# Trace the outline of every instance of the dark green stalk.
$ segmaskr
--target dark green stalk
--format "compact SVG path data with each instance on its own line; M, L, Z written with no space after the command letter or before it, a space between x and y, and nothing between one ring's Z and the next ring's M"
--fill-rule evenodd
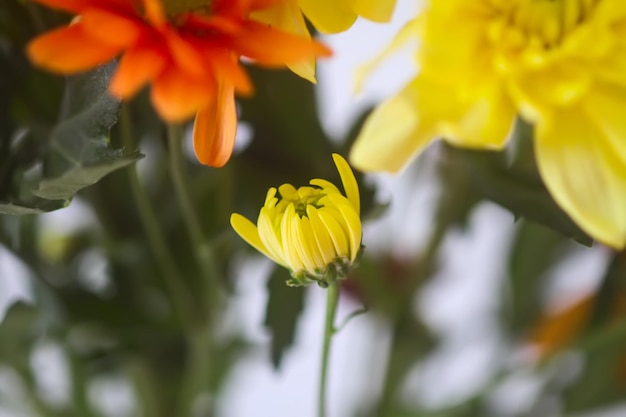
M330 346L332 337L335 332L334 324L338 301L340 284L335 279L327 288L326 314L324 328L324 334L322 350L322 354L318 402L318 417L326 417L326 400L328 367L330 355Z
M146 191L141 185L137 172L137 168L134 164L126 169L128 180L130 184L134 201L139 213L140 220L148 239L148 243L154 255L155 260L163 278L166 291L171 302L175 313L184 327L188 327L191 322L192 315L190 297L181 274L176 265L171 251L168 247L157 217ZM124 145L129 150L135 147L134 137L128 107L124 105L121 112L120 120L121 134Z

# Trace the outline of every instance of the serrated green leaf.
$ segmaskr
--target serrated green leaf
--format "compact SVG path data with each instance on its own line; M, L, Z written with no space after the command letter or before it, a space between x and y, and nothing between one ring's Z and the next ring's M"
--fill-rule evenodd
M52 179L45 179L40 182L38 189L32 192L38 197L53 200L70 198L77 192L83 188L94 184L108 174L116 170L128 166L144 156L138 152L128 155L123 155L123 151L113 150L103 150L102 161L93 165L79 165L67 171L60 176Z
M4 202L0 202L0 214L17 215L40 214L66 207L70 202L66 200L38 200L32 203Z
M270 331L272 335L271 350L271 354L272 362L275 368L279 368L285 351L293 344L298 319L303 309L305 289L304 287L287 287L286 280L290 278L288 272L283 268L276 268L268 282L268 288L269 296L267 304L264 324Z
M71 199L76 192L85 187L93 184L109 173L128 165L143 157L138 153L127 155L120 149L111 149L108 138L109 130L117 121L117 114L119 110L119 101L111 97L106 90L115 64L109 64L89 73L68 79L62 106L62 121L52 130L48 152L44 162L44 178L33 193L40 198L53 199Z

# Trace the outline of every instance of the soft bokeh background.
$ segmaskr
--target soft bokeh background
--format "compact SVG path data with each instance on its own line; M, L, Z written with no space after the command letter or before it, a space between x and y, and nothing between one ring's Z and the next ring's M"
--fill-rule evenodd
M212 272L227 290L216 296L190 242L173 188L165 134L143 95L122 110L132 125L132 141L123 142L121 122L111 127L110 144L106 139L108 127L96 132L75 125L68 132L60 102L68 103L78 115L117 114L117 106L96 93L95 106L75 101L78 87L102 80L107 71L68 82L33 70L22 56L23 45L33 34L64 20L64 16L13 0L0 4L1 97L0 180L0 371L0 416L141 416L306 417L315 415L325 298L322 288L286 288L286 274L246 246L228 226L228 216L234 210L255 219L267 188L285 182L301 184L316 176L337 180L329 153L336 151L345 155L368 109L398 89L416 73L409 48L386 62L357 94L352 83L355 68L376 56L420 6L413 0L400 0L392 23L384 25L360 21L348 32L323 38L335 51L335 57L318 65L319 84L314 87L290 73L251 70L258 90L253 99L240 101L241 124L236 154L226 168L217 171L195 163L187 134L185 148L187 177L212 259ZM344 287L338 314L339 321L366 306L367 312L352 318L334 338L329 377L329 416L450 417L625 416L626 255L592 243L551 201L533 168L530 127L519 125L511 148L503 154L470 152L435 143L399 176L361 175L366 255ZM145 226L146 210L154 214L178 278L185 289L193 319L179 323L165 274ZM94 186L72 188L67 175L83 176L96 171L103 176ZM80 159L93 150L82 144L89 139L105 150L126 148L103 159ZM52 183L68 194L47 199L36 193ZM81 155L72 167L59 163L61 149ZM134 164L137 148L145 157Z

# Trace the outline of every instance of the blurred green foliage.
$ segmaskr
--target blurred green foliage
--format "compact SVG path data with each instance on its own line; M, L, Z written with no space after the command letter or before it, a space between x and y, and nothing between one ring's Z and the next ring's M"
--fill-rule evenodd
M256 88L255 96L239 101L240 119L251 131L251 142L219 171L198 165L192 158L183 158L187 187L199 220L199 232L205 240L200 248L192 241L172 174L173 149L145 94L122 106L106 94L106 86L115 62L89 73L64 80L33 69L23 55L25 43L35 35L67 18L18 0L4 0L0 7L0 245L27 267L33 302L12 304L0 326L0 374L12 371L23 391L19 403L31 416L102 416L89 395L90 384L99 377L119 376L133 387L136 414L147 417L212 416L231 371L248 355L265 352L236 329L221 329L236 283L236 261L251 250L229 230L228 219L233 211L255 219L268 187L285 183L302 184L315 177L340 182L329 155L334 151L346 154L364 118L338 144L327 137L318 120L315 87L287 71L249 69ZM469 397L434 410L419 407L407 399L405 382L411 371L440 352L442 342L414 306L426 287L440 276L447 236L466 233L476 207L490 200L511 211L511 223L516 222L502 277L502 292L494 322L507 350L525 345L529 332L546 317L542 300L555 267L583 250L573 239L588 246L592 242L552 201L533 164L532 127L518 123L506 152L476 152L439 144L422 158L436 158L436 167L425 173L439 183L430 237L424 247L407 260L390 251L367 252L343 290L368 308L368 315L384 322L390 338L388 353L379 358L385 370L376 396L364 392L362 402L352 411L354 416L401 417L500 417L490 403L494 390L521 369L531 372L543 383L541 391L518 417L544 416L546 402L557 401L566 414L610 405L625 397L625 371L626 317L607 313L625 290L626 254L610 253L611 262L603 277L592 317L578 331L569 347L583 360L579 372L568 370L562 356L554 355L537 364L511 366L504 358L493 358L498 370ZM264 324L272 338L268 359L280 373L283 357L295 340L307 290L283 285L288 273L275 267L267 282L268 298ZM72 383L68 402L52 404L41 392L31 358L41 344L51 344L61 350ZM65 208L75 199L95 220L71 231L51 232L44 213ZM364 216L376 221L387 206L374 200L375 188L358 173ZM14 404L0 380L0 410L8 411ZM97 273L104 277L104 285L94 286ZM266 415L281 415L279 410L267 410Z

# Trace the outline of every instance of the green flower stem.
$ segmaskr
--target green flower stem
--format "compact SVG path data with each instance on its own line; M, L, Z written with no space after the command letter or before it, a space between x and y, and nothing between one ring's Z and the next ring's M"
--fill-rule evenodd
M197 264L203 276L204 280L209 286L208 290L211 306L218 300L221 292L221 286L213 252L210 246L203 236L201 224L195 210L188 185L190 181L186 174L184 167L184 156L182 152L183 143L181 126L170 124L168 126L168 143L170 159L170 167L175 189L183 214L184 223L192 243Z
M404 344L407 335L413 334L416 330L413 322L406 319L412 315L412 304L413 296L398 301L399 307L397 315L393 318L392 327L391 343L387 360L382 392L376 415L381 417L390 415L393 404L395 394L405 378L407 372L405 348ZM447 231L448 222L439 222L430 236L426 247L420 258L420 262L415 266L410 274L412 278L410 288L406 288L406 293L414 295L429 276L433 269L442 243Z
M171 300L174 312L183 326L188 326L192 319L191 305L188 290L184 286L184 282L168 247L152 204L147 193L140 183L135 163L126 169L128 178L132 191L132 195L139 212L140 218L156 262L162 275L167 293ZM125 147L130 150L136 147L128 106L124 104L121 109L120 122L122 140Z
M340 284L336 280L328 286L327 290L326 313L324 329L324 335L322 351L322 355L318 402L318 417L326 417L326 387L328 367L330 352L331 339L335 332L334 324L338 301Z
M193 333L189 335L187 342L189 351L189 364L183 376L182 387L183 394L181 398L180 408L184 415L191 415L190 406L198 393L210 391L215 367L211 359L215 356L215 347L213 341L213 331L217 318L216 314L224 296L212 248L203 235L201 223L195 209L189 188L190 180L186 174L184 165L185 161L183 151L183 138L181 126L169 124L167 129L170 169L177 198L183 213L183 220L192 245L195 259L199 270L202 275L201 282L208 287L201 289L207 298L203 303L207 317L202 317L200 322L196 321L196 326ZM213 415L213 403L210 403L207 415Z

